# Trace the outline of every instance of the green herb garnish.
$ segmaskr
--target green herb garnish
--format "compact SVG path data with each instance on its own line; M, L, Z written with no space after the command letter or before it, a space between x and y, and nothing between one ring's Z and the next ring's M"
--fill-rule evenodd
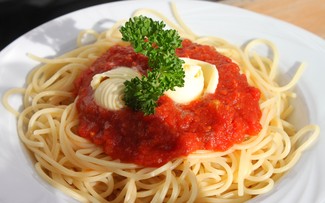
M155 21L150 18L143 16L137 16L125 23L125 25L119 30L122 34L122 40L130 42L136 52L144 54L148 57L148 64L152 70L147 72L147 76L143 76L142 78L134 78L131 80L125 82L124 100L126 105L134 110L144 112L145 115L153 114L159 98L166 90L173 90L176 86L180 87L184 86L184 81L185 73L182 67L183 61L176 56L175 49L181 46L182 41L176 30L164 30L165 25L163 22Z

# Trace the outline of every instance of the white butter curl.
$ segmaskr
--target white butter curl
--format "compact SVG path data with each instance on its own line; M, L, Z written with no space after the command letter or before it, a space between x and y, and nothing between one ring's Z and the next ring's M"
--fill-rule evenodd
M177 103L184 104L188 103L207 93L213 94L217 88L218 82L218 72L215 65L205 62L188 58L180 58L186 62L182 66L185 72L184 85L183 87L175 87L175 91L169 90L164 93ZM124 83L126 80L130 80L135 77L141 78L141 74L136 70L129 67L118 67L103 73L96 74L91 81L91 86L94 90L94 98L96 103L102 107L111 110L118 110L126 106L123 100L124 90L125 88Z
M201 96L205 93L213 94L217 88L219 76L218 71L215 65L203 61L187 58L180 58L185 62L182 66L185 72L185 76L184 80L185 82L183 87L175 87L175 91L169 90L164 93L174 101L178 103L185 104L190 102L196 99Z
M125 88L124 83L126 80L130 80L135 77L141 77L141 74L137 71L131 68L127 67L118 67L103 73L97 74L94 76L91 82L91 86L94 90L94 98L96 103L100 106L109 110L118 110L126 106L123 100L124 90Z

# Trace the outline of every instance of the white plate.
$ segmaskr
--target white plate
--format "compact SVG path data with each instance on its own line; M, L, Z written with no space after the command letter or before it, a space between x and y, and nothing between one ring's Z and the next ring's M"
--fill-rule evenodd
M197 34L218 36L238 45L242 45L246 41L253 38L264 38L275 42L279 49L281 58L280 64L284 72L290 75L290 69L298 62L306 61L308 67L298 85L303 95L302 109L307 110L307 114L304 119L325 129L325 97L324 93L325 81L325 44L324 40L306 31L287 23L244 10L216 3L200 1L185 1L175 1L182 18L189 27ZM171 11L167 0L153 2L144 0L142 1L127 1L104 4L77 11L53 20L34 29L13 42L0 53L0 90L2 95L4 91L10 88L23 86L27 73L38 64L26 57L27 52L46 57L58 55L74 48L76 37L79 31L89 28L93 28L99 31L104 29L117 20L130 17L133 11L138 8L148 7L163 12L168 18L172 19ZM49 203L68 202L76 202L74 200L43 181L36 173L17 136L16 129L16 119L0 105L0 202L22 202L26 203L45 202ZM314 147L305 153L302 159L290 173L278 183L272 192L258 197L250 202L325 202L325 161L324 157L325 151L325 134L321 132L320 139ZM11 101L18 105L21 99L15 97Z

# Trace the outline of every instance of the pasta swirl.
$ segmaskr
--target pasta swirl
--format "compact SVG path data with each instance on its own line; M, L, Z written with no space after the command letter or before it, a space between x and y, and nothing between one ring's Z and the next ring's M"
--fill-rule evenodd
M249 84L260 89L262 96L260 102L262 113L261 123L263 127L258 136L254 136L224 152L215 152L202 150L169 162L159 168L147 168L114 160L105 154L102 149L77 134L76 130L78 123L75 101L72 96L73 83L77 76L107 50L117 43L122 44L118 27L125 21L120 21L106 32L98 33L92 30L81 32L78 41L78 47L70 52L55 59L43 59L30 54L31 58L44 64L31 72L27 79L25 88L13 89L6 93L3 100L6 107L18 117L18 133L21 140L31 152L35 159L35 168L39 175L52 185L81 202L213 202L220 201L243 202L261 194L271 191L276 181L298 161L302 153L315 142L319 134L319 127L315 125L307 125L297 131L288 118L293 109L290 99L297 96L292 90L303 72L304 64L300 67L290 82L281 87L275 80L279 65L279 54L274 44L268 40L260 39L253 40L242 50L236 46L216 37L199 37L190 30L180 18L173 3L172 9L179 24L173 23L158 12L146 9L138 10L135 15L151 14L161 18L167 24L178 31L183 38L187 38L197 43L214 46L216 50L232 59L241 66L241 71L246 74ZM8 102L8 96L17 93L24 95L22 112L15 111ZM272 53L273 58L269 59L252 52L253 47L261 45L267 46ZM88 33L97 39L94 43L84 45L81 40Z

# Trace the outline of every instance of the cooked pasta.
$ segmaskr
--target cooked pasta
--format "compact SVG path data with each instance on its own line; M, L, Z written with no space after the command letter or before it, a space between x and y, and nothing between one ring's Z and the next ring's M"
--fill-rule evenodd
M315 125L309 125L297 130L288 118L293 109L291 100L297 96L293 89L303 72L304 64L300 67L290 82L283 86L278 85L276 79L279 69L279 59L280 55L274 44L268 40L258 39L250 41L243 50L237 46L217 37L200 37L193 33L180 18L176 8L172 3L172 9L178 24L173 23L156 11L145 9L138 10L134 15L153 15L161 19L169 26L179 31L182 38L186 38L196 43L213 46L219 52L235 61L246 76L249 84L258 88L261 92L260 106L262 113L261 123L262 129L258 135L250 137L242 143L238 144L223 152L201 150L184 157L176 159L156 168L144 167L112 159L104 153L102 148L79 136L76 131L78 124L78 119L75 101L72 91L74 82L77 76L113 45L123 43L118 29L125 21L120 21L106 32L98 33L92 30L81 32L77 43L78 47L72 51L54 59L40 58L30 54L29 56L43 64L31 72L27 79L25 88L13 89L7 92L3 99L5 106L18 117L17 128L20 139L31 152L35 160L35 168L42 178L68 195L82 202L237 202L243 202L261 194L271 191L276 181L295 165L304 151L317 139L319 132L319 127ZM23 110L19 113L13 109L8 102L8 97L16 93L23 94ZM268 58L252 51L254 47L263 45L267 47L272 53L273 58ZM95 37L97 41L84 45L83 40L88 35Z

